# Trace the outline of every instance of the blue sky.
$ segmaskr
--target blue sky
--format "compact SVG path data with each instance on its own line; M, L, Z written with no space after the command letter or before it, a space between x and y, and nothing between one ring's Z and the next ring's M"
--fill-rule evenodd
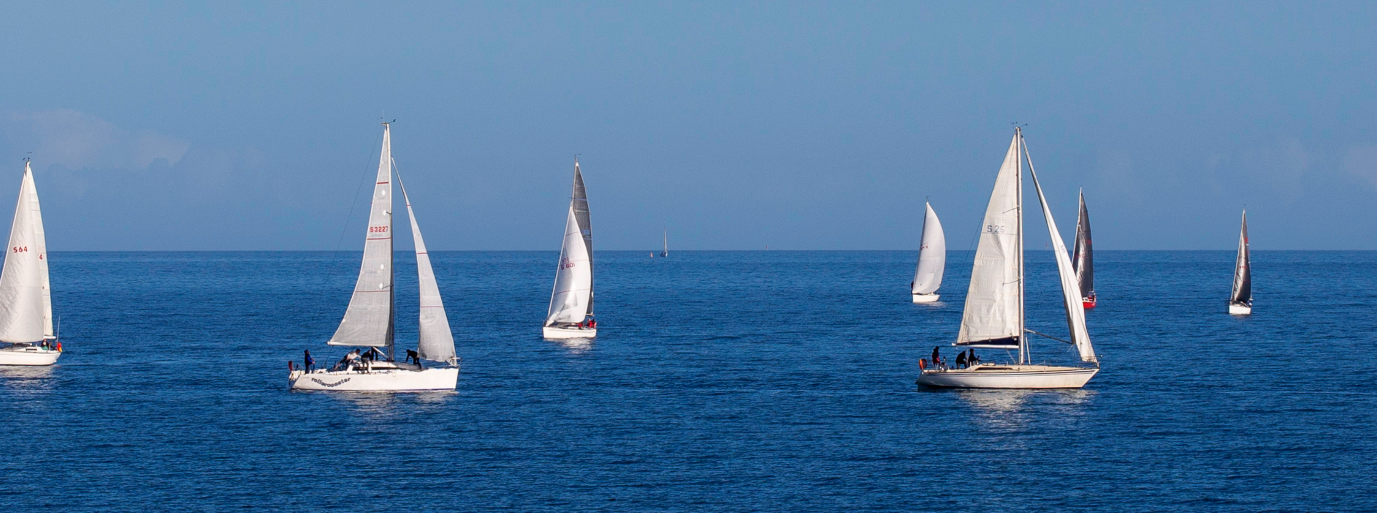
M598 249L653 249L666 225L676 249L909 249L917 247L924 198L931 198L954 249L965 249L980 220L1014 120L1027 123L1028 144L1064 235L1074 233L1075 191L1084 186L1100 249L1230 249L1236 242L1239 210L1246 204L1255 249L1377 249L1377 240L1363 228L1377 223L1377 3L1168 2L1160 3L943 2L301 3L122 4L5 2L6 50L0 53L0 174L1 201L14 201L24 156L31 150L52 250L330 250L362 247L365 205L354 204L359 182L375 169L380 117L395 118L393 148L432 250L559 249L575 153L581 155ZM1034 210L1029 236L1044 237Z

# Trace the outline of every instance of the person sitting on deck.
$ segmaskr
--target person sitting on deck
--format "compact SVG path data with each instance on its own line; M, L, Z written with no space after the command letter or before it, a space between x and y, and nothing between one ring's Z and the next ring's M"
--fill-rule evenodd
M967 366L966 352L962 351L957 355L955 362L955 368L963 368Z

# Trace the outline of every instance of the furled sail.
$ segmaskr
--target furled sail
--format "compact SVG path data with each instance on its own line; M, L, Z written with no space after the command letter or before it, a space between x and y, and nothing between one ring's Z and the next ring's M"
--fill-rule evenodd
M1244 211L1236 260L1236 267L1231 298L1232 303L1247 303L1251 301L1251 279L1248 236L1246 220L1246 211Z
M1020 270L1021 258L1020 193L1019 178L1020 168L1019 141L1017 135L1012 141L1000 169L982 225L957 344L1012 348L1019 347L1022 334L1021 312L1023 304Z
M46 278L46 267L41 228L35 229L41 222L38 212L36 188L30 167L26 164L3 267L0 271L0 341L12 343L26 343L43 341L45 334L45 307L51 303L45 302ZM50 327L46 333L51 333Z
M391 346L393 342L393 285L391 168L390 127L385 123L380 161L374 190L360 273L348 307L339 327L328 343L332 345L357 346Z
M1083 296L1072 263L1039 183L1029 156L1028 158L1030 171L1049 232L1060 279L1071 340L1077 348L1082 362L1097 362L1086 327L1084 306L1082 300ZM1027 150L1024 145L1025 156Z
M594 312L593 278L591 258L592 250L592 240L587 197L577 160L575 165L573 193L566 224L566 228L556 278L545 325L549 326L561 323L579 323Z
M943 275L945 263L945 240L943 230L939 220L930 204L926 204L924 223L921 239L920 254L911 288L913 294L931 294L939 289Z
M1082 190L1079 195L1079 204L1080 208L1078 216L1074 250L1072 260L1081 292L1085 299L1094 293L1093 278L1093 263L1091 233L1087 210Z
M419 329L418 352L421 358L434 361L448 361L456 356L453 334L444 309L438 286L423 238L401 177L398 170L397 178L404 197L413 235L419 280Z

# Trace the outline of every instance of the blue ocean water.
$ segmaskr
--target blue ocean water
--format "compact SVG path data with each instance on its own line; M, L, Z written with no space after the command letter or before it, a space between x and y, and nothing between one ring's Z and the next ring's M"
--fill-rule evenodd
M342 510L694 511L797 510L1374 510L1377 352L1372 351L1377 321L1377 252L1254 252L1255 315L1241 319L1225 314L1233 252L1096 252L1098 306L1087 319L1104 370L1081 391L951 391L918 389L916 360L955 338L970 267L970 252L951 252L941 304L913 305L907 296L916 252L678 252L663 260L643 252L599 252L596 259L599 338L589 344L564 344L539 338L557 255L553 252L432 252L463 365L457 392L416 394L293 393L286 389L287 363L309 348L324 363L344 352L324 345L343 313L358 267L358 253L53 253L54 300L67 353L54 369L0 370L0 423L6 431L0 502L16 511L189 509ZM1051 254L1029 253L1029 328L1049 334L1066 333ZM399 347L415 347L414 261L398 256ZM1038 340L1034 360L1070 363L1075 352L1060 342Z

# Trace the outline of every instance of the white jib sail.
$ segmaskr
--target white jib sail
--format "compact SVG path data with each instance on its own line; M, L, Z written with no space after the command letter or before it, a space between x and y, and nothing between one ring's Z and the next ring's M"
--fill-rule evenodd
M1028 159L1030 171L1050 235L1059 274L1071 340L1076 346L1082 361L1089 362L1097 361L1089 338L1085 320L1085 312L1078 280L1067 250L1057 228L1029 157Z
M560 260L546 322L547 326L559 323L576 323L584 321L591 293L592 279L591 261L571 203L568 215Z
M912 287L912 294L932 294L940 288L945 266L945 238L940 222L930 204L926 204L926 209L919 256Z
M360 273L348 307L339 327L328 343L332 345L359 346L390 346L392 342L393 305L392 222L390 127L385 124L381 155L372 202Z
M44 337L44 300L43 293L45 282L43 272L47 268L39 258L42 254L42 248L36 236L35 225L37 208L35 187L31 171L26 163L3 268L0 272L0 341L14 343L40 342Z
M1012 141L999 171L981 229L957 344L962 345L992 345L1002 347L1017 347L1022 328L1020 314L1023 299L1019 281L1020 231L1018 207L1018 180L1019 166L1018 141L1016 136Z
M438 286L424 242L411 204L399 172L397 176L400 187L403 193L413 234L419 280L419 313L418 352L421 358L434 361L448 361L456 356L452 331L445 312Z

